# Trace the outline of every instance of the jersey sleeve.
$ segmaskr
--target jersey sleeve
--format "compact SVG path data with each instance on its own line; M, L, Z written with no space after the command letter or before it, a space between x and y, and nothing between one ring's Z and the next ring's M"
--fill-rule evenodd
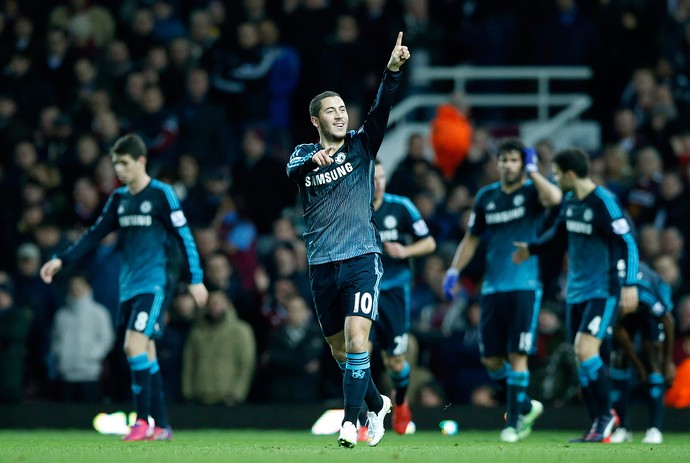
M163 207L163 216L162 220L165 225L179 244L183 254L183 272L187 277L187 282L191 284L198 284L203 282L203 273L200 264L200 260L192 234L183 211L180 206L179 200L173 188L169 185L164 185L162 189L165 196L164 204L168 207Z
M568 234L566 224L565 212L568 207L562 207L552 226L542 233L536 241L528 245L529 253L535 255L544 254L563 250L568 240Z
M56 253L53 257L61 259L65 263L72 262L80 259L99 244L102 239L109 233L118 229L119 225L117 213L120 197L117 192L113 192L108 199L100 215L94 224L75 242L62 252Z
M407 230L413 237L415 242L422 239L427 238L430 234L429 228L411 199L405 198L402 203L405 213Z
M286 170L288 177L298 183L311 171L315 168L315 164L311 160L314 155L318 152L318 145L298 145L292 154L289 159Z
M659 300L664 306L667 312L672 312L674 308L672 297L672 291L670 286L660 278L659 279L657 291L658 292Z
M402 75L402 71L393 72L386 68L374 102L361 127L356 134L361 136L366 149L364 151L371 159L375 158L382 143L387 126L390 113L399 85Z
M637 245L632 233L632 228L627 218L624 214L617 199L608 191L601 190L600 196L602 205L600 213L594 215L599 219L597 224L611 240L613 248L612 255L619 256L624 262L625 268L620 269L622 274L625 269L623 280L623 286L631 286L636 285L638 281L639 263L639 255Z
M470 217L468 221L468 232L473 235L480 236L485 232L486 228L484 191L480 190L476 197Z

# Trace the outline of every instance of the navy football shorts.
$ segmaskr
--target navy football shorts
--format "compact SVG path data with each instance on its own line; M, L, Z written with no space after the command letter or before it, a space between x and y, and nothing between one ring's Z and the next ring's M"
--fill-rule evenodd
M375 323L370 338L379 349L383 350L389 354L397 356L405 354L407 350L410 315L410 291L408 286L404 286L381 291L379 299L379 311L378 318Z
M336 334L344 329L345 316L361 316L375 321L378 313L379 295L379 286L383 271L380 254L370 253L345 260L309 266L309 273L316 314L323 333L327 337Z
M160 290L155 293L147 293L137 295L126 301L120 303L119 311L120 313L120 323L126 324L126 329L138 332L146 335L151 339L161 339L164 328L164 315L168 300L164 291Z
M521 353L528 354L534 351L536 347L536 334L542 291L538 289L500 292L481 296L480 328L481 342L480 346L482 357L486 358L495 357L505 357L511 353Z
M577 303L570 303L566 305L566 323L570 342L574 342L575 336L578 332L586 333L602 340L609 339L613 333L613 325L616 320L619 301L619 295L603 298L596 298Z

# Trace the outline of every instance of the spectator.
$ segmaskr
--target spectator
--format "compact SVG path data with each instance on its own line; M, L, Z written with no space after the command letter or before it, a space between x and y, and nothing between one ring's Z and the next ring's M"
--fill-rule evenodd
M214 291L210 295L203 317L195 322L191 330L184 352L182 382L183 394L186 399L206 404L223 404L230 406L244 402L248 396L256 363L256 342L250 327L246 322L239 320L232 304L222 291Z
M180 143L179 150L184 155L188 155L194 158L204 172L219 170L228 171L231 161L225 134L226 123L225 109L208 99L209 87L208 75L205 70L197 68L190 71L187 76L186 85L186 97L178 106L176 110L180 123Z
M52 331L51 352L54 356L60 381L62 400L70 402L97 402L101 397L99 382L102 373L103 361L112 348L115 340L115 336L110 314L106 308L94 301L92 289L84 276L73 276L68 283L69 290L66 305L57 311Z
M295 403L318 402L320 398L319 386L320 378L320 362L321 354L325 344L320 333L320 329L314 322L311 315L311 310L302 297L293 297L287 304L287 317L286 322L283 326L279 327L269 335L266 349L262 356L263 375L268 387L268 399L274 402Z
M179 402L183 401L182 384L182 376L185 345L188 339L191 328L198 315L197 308L193 299L185 290L176 294L171 305L171 310L166 313L166 327L162 338L157 344L157 352L162 375L166 378L163 388L166 399L171 402Z
M0 272L0 403L11 402L19 402L23 396L23 389L24 358L26 352L30 321L29 314L14 304L12 283L8 275L4 272Z
M29 241L18 247L17 254L17 263L18 273L15 278L14 285L15 291L14 302L20 309L28 311L31 315L31 321L28 344L28 352L26 361L27 375L27 392L30 397L44 397L48 392L48 385L49 377L47 360L50 346L50 334L55 314L58 304L58 295L54 289L43 282L39 275L42 258L39 247Z
M407 145L407 152L405 156L398 164L392 174L388 188L391 193L412 197L424 190L426 177L429 172L436 170L435 166L427 159L426 152L426 146L424 138L421 133L414 133L408 138Z
M648 223L653 220L658 201L663 168L659 154L654 148L649 146L640 149L636 156L635 165L635 177L634 182L627 194L626 201L627 210L636 225L640 225L644 223Z
M102 6L91 4L90 0L71 0L65 5L58 5L50 12L49 23L51 27L60 28L69 30L72 36L89 47L100 48L110 43L115 35L115 23L114 19L108 10Z
M289 155L289 151L293 145L291 134L291 121L293 95L299 82L302 64L298 53L292 46L281 43L281 32L274 20L266 18L259 23L259 34L264 51L273 58L268 84L268 89L270 96L269 107L268 132L270 149L276 151L282 160L286 160Z
M463 94L456 91L451 96L448 103L444 103L437 108L436 114L431 123L431 141L435 155L435 163L446 180L452 179L457 169L465 160L470 149L473 129L468 119L469 106Z
M248 216L256 226L259 234L265 234L271 232L273 222L278 218L284 208L296 204L296 195L288 193L292 188L289 178L285 174L284 163L268 156L264 132L257 129L250 129L245 132L243 142L243 155L233 169L233 191L239 209L247 211ZM269 194L274 200L265 203L262 198Z

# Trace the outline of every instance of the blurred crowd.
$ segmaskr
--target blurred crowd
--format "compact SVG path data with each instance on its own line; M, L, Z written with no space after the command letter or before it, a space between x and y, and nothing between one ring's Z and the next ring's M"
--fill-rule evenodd
M340 93L348 106L352 128L358 127L375 93L398 29L414 56L409 65L586 65L594 69L594 78L580 89L594 96L595 105L587 116L602 124L603 150L591 153L593 177L616 193L634 221L642 257L672 286L677 332L676 363L690 356L690 262L686 240L690 227L690 0L614 0L152 0L6 0L0 3L0 272L0 401L45 400L126 401L129 393L129 369L120 348L123 334L117 329L118 265L115 234L106 238L93 253L48 287L38 276L39 265L95 222L109 194L119 185L107 152L112 141L131 131L143 137L149 150L149 173L174 186L194 234L211 294L207 307L197 309L184 288L173 287L159 358L168 400L231 405L247 401L319 402L342 396L340 371L325 347L313 315L297 190L286 178L285 164L295 144L316 141L306 110L313 95L329 88ZM389 180L388 191L412 198L439 245L436 253L416 262L412 292L411 403L433 406L449 401L492 406L496 401L479 358L477 296L483 270L482 252L463 274L463 295L452 304L443 300L441 284L457 242L463 237L476 189L498 179L494 153L499 138L518 129L503 111L473 111L469 100L447 88L422 88L403 81L401 96L427 91L449 91L448 101L428 121L431 135L411 135L405 154ZM557 404L577 399L576 371L563 329L563 261L553 257L542 259L546 298L539 319L538 351L532 361L534 396ZM544 139L537 144L541 170L549 177L556 141ZM479 83L471 91L509 91L508 84Z

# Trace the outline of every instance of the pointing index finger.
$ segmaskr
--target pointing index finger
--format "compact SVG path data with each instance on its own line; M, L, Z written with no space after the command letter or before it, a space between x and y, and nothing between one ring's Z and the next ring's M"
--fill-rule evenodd
M397 37L396 43L396 47L400 47L402 44L403 33L404 32L400 31Z

